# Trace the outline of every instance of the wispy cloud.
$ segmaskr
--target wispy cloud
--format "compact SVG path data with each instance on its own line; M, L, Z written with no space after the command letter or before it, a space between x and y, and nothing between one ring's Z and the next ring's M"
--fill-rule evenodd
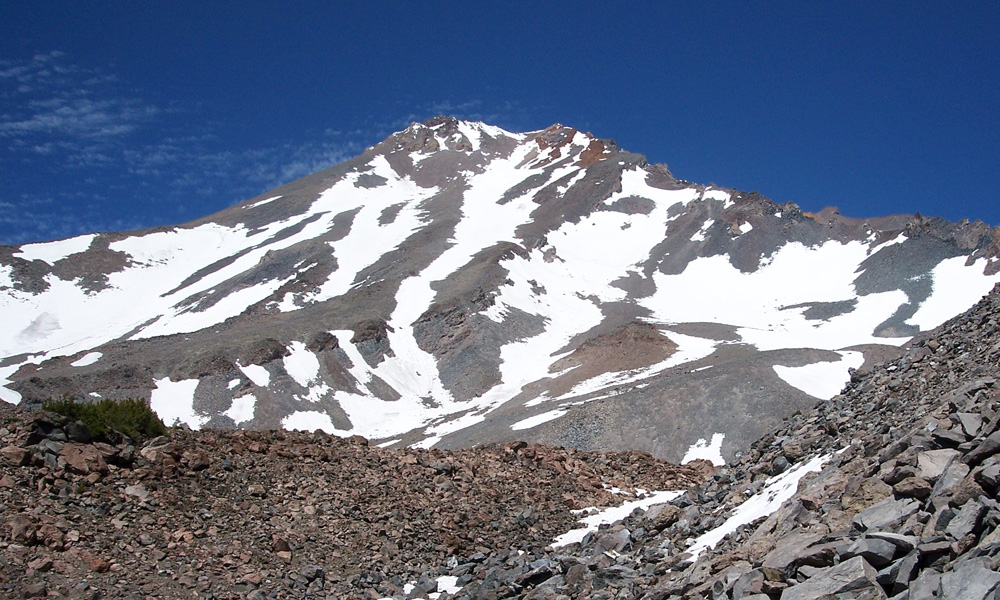
M492 100L470 99L417 102L400 99L396 110L300 137L263 141L250 147L231 145L233 136L224 123L208 124L195 103L154 98L134 89L106 69L79 66L65 53L55 51L19 61L0 60L0 173L0 244L15 244L92 232L182 223L242 201L355 156L367 146L408 125L441 114L493 123L515 130L527 129L529 110L519 105Z
M33 148L48 148L52 142L60 142L64 150L72 151L108 144L112 139L129 134L161 112L160 108L139 98L121 94L116 88L116 77L99 71L84 69L68 63L63 53L57 51L34 56L30 61L0 61L0 96L5 107L0 117L0 137L11 138Z
M330 131L303 141L280 140L250 148L225 147L225 131L208 129L192 132L189 123L205 121L197 118L198 107L169 104L169 109L126 88L112 72L74 65L67 55L55 51L23 61L0 60L0 169L8 175L0 180L0 243L13 244L68 236L91 231L141 227L182 222L222 208L347 159L361 151L370 140L362 140L363 131Z

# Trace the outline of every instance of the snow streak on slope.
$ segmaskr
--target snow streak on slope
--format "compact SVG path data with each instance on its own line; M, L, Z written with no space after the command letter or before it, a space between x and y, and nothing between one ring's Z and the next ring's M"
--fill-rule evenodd
M70 364L75 367L81 367L88 366L97 362L103 355L101 352L91 352L86 354L82 357Z
M819 471L833 455L826 455L813 458L806 462L801 462L784 472L767 480L762 490L742 503L723 524L697 538L687 551L696 558L704 550L713 547L726 536L734 532L739 526L754 522L773 513L787 500L795 494L799 482L807 473Z
M291 342L289 347L290 353L283 360L284 367L287 373L302 387L309 387L310 383L319 376L320 364L317 356L307 349L304 343L300 342Z
M601 524L610 524L624 519L632 513L636 508L647 509L652 506L666 503L681 495L684 491L654 491L642 498L624 503L620 506L606 508L584 517L580 522L585 524L584 527L572 530L557 537L551 544L552 548L557 548L581 542L588 533L598 531ZM573 512L588 512L593 509L581 509Z
M6 385L13 382L7 378L16 372L22 365L19 363L14 365L5 367L0 367L0 400L4 401L11 404L19 404L22 399L21 394L13 390L7 389Z
M481 174L464 173L468 187L464 192L461 206L462 218L456 226L451 240L452 245L420 273L401 282L396 297L396 307L389 320L388 336L394 355L387 357L371 371L402 395L401 399L389 402L339 392L336 397L352 422L354 432L381 437L388 437L413 429L414 423L423 424L447 414L470 408L466 403L456 403L441 382L435 358L418 346L413 331L413 324L432 304L436 295L431 286L435 281L441 281L469 262L480 251L505 241L515 241L515 229L529 220L531 213L537 206L527 194L501 204L497 192L537 172L519 166L533 149L524 144L509 157L495 161L489 170ZM549 179L556 180L575 171L577 167L567 166L550 172ZM359 423L367 423L376 430L377 434ZM478 405L488 405L489 400L482 400Z
M410 235L419 225L416 203L436 193L437 189L423 189L396 175L381 156L372 160L373 173L387 178L386 184L372 189L354 186L360 173L353 173L321 196L306 213L270 224L252 234L241 225L233 228L212 224L130 237L111 244L110 250L124 252L132 263L122 271L108 275L108 288L90 293L70 282L47 275L48 290L36 295L12 290L0 297L0 309L14 326L0 332L0 356L45 351L48 357L71 354L97 346L137 330L132 339L191 332L212 326L243 312L247 307L268 297L297 274L239 289L201 311L191 301L257 266L268 251L279 250L328 233L337 214L362 207L351 233L334 247L339 267L311 302L340 295L348 290L360 270L372 264ZM22 247L27 256L54 261L89 245L94 236L81 236L70 240ZM384 208L399 203L402 197L410 202L389 225L379 226L376 221ZM238 258L183 287L179 287L190 275L234 255ZM304 222L297 233L278 239L275 234Z
M270 382L270 374L267 369L259 365L252 365L242 366L237 363L237 365L244 374L257 386L267 388Z
M506 344L501 349L501 383L476 399L477 409L445 423L431 427L428 431L439 437L481 421L485 413L518 395L526 384L550 377L550 366L566 354L559 354L573 337L589 330L601 322L604 317L597 302L624 300L626 293L612 284L647 259L652 248L663 239L669 207L694 199L697 193L692 190L669 191L650 188L645 182L645 172L634 168L622 173L622 189L611 200L639 195L653 200L654 207L648 215L603 211L591 213L576 223L566 223L547 236L548 247L532 250L526 258L516 256L502 263L509 273L508 277L513 283L501 288L494 301L505 308L516 308L528 314L542 317L546 323L545 331L536 336ZM555 260L546 260L545 253L554 250Z
M351 289L360 271L376 262L386 253L395 249L423 224L420 204L438 192L438 188L420 188L408 178L400 178L383 156L375 156L369 164L373 169L365 173L384 178L386 183L373 188L356 185L361 174L352 174L323 193L313 206L312 211L329 211L334 215L356 210L349 232L343 239L329 243L339 266L318 291L301 299L305 303L321 302L342 295ZM402 202L403 206L391 222L383 224L379 222L383 211Z

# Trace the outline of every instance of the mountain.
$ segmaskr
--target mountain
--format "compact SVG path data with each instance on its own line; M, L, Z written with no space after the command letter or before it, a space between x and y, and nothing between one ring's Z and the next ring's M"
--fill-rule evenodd
M814 599L993 600L1000 589L1000 387L1000 285L989 296L941 328L918 336L901 356L856 374L842 393L788 418L718 469L702 459L678 468L641 452L593 453L515 442L463 450L381 449L358 437L342 439L320 432L189 430L178 428L148 441L89 442L87 428L50 412L0 405L0 588L6 597L135 598L139 597L388 599L659 600L808 600Z
M489 125L439 117L394 134L355 158L194 223L136 232L101 234L0 249L0 399L33 404L54 397L147 397L164 421L193 427L323 430L342 436L362 435L382 445L453 448L518 439L584 449L643 450L674 462L701 456L721 462L780 424L782 418L836 395L851 376L900 355L900 345L970 307L1000 279L1000 231L979 222L952 223L918 215L856 220L829 208L814 214L752 194L687 182L613 143L559 124L530 133L511 133Z

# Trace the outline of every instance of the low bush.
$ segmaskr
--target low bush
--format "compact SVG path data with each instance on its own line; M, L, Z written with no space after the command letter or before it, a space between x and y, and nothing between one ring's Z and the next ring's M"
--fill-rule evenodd
M165 434L167 430L164 424L151 409L146 400L129 398L121 401L105 399L92 403L77 402L71 396L58 400L52 400L43 404L43 409L60 414L71 420L79 420L85 424L95 440L113 442L122 434L139 441Z

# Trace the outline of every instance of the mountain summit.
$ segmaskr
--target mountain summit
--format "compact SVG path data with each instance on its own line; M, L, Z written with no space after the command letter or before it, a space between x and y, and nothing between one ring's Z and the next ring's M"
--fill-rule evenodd
M439 117L392 135L353 159L203 219L177 227L87 236L0 249L0 398L13 403L61 397L146 397L165 422L199 427L321 429L340 435L363 435L385 445L456 447L518 439L591 449L641 449L672 461L699 457L724 461L791 414L837 394L852 374L900 354L899 346L975 304L1000 278L1000 228L906 215L864 220L843 217L832 207L814 214L749 193L689 183L606 140L560 125L529 133L511 133L489 125Z

